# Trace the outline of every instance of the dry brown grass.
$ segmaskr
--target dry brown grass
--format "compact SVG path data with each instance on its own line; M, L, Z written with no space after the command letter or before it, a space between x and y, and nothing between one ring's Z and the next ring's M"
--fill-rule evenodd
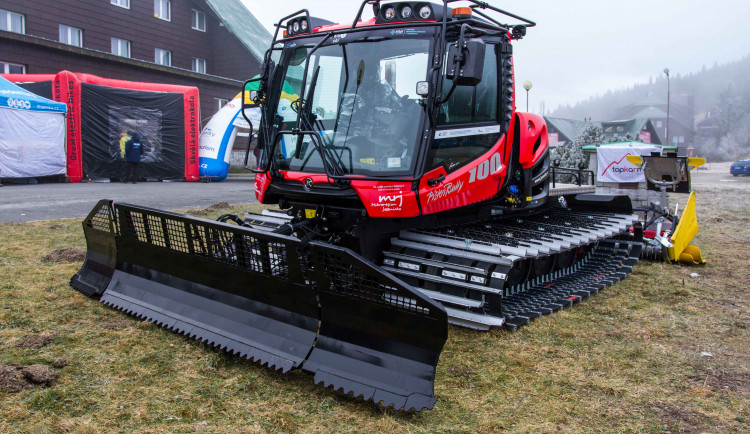
M54 387L37 386L16 393L0 392L0 432L94 432L117 431L164 432L366 431L370 432L513 431L748 431L750 418L750 301L747 251L750 240L750 209L731 188L719 191L698 191L701 229L697 242L710 262L702 268L641 262L629 278L570 310L542 318L516 333L501 331L482 333L452 327L436 373L436 408L417 414L404 414L342 396L313 385L311 376L298 372L282 375L114 311L68 287L68 281L81 262L42 262L43 257L59 247L85 247L79 219L0 225L0 364L41 364L63 366ZM34 349L17 345L29 335L53 336L49 345ZM226 212L246 211L251 205L208 211L210 218Z

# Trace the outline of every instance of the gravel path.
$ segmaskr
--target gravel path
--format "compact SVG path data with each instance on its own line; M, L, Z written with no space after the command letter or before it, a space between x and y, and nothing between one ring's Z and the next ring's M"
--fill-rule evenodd
M87 215L99 199L107 199L161 209L180 209L206 206L222 201L232 204L256 202L253 191L253 177L232 177L220 182L213 183L187 182L144 182L136 184L110 183L54 183L30 185L4 184L0 189L0 223L9 222L21 222L65 218L79 218Z

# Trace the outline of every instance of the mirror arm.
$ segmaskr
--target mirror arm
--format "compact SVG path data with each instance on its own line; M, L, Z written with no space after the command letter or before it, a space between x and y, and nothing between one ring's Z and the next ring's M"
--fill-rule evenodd
M438 100L438 105L441 105L447 102L450 98L454 92L457 86L457 75L454 75L454 78L453 78L451 87L445 98L439 101Z
M249 134L248 143L247 143L243 168L247 170L253 171L253 169L248 167L249 152L250 152L252 140L253 140L253 126L251 122L249 122ZM256 169L259 165L259 163L257 160L256 163Z

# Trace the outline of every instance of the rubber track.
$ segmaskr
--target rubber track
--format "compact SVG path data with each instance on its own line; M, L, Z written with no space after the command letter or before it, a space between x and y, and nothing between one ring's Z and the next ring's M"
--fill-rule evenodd
M503 316L505 320L504 327L514 332L520 327L528 324L531 320L572 306L598 293L607 287L625 278L637 261L637 257L630 256L631 246L625 242L621 243L627 248L618 247L619 243L614 240L605 240L602 244L615 244L616 251L615 255L595 254L573 273L550 281L535 285L525 291L503 298Z
M550 210L544 214L477 225L463 225L403 232L392 240L391 250L386 252L383 267L413 285L421 288L448 308L449 321L456 325L483 330L498 326L501 319L506 328L516 330L534 318L568 307L624 278L638 260L642 245L640 239L630 238L628 229L637 219L636 215L596 211ZM561 269L559 264L545 274L518 283L518 273L514 278L516 283L511 284L510 273L536 268L535 261L539 259L557 259L552 255L577 255L578 261Z

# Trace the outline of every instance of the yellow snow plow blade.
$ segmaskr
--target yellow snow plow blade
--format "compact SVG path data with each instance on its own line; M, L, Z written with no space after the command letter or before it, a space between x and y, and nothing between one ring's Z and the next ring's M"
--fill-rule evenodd
M678 261L689 264L702 264L706 262L702 257L700 249L690 243L699 230L699 226L697 221L696 202L696 197L693 191L689 197L687 204L677 227L670 239L673 247L667 248L670 261Z
M636 166L637 167L641 167L642 163L643 165L643 160L641 156L637 155L627 155L626 157L627 161Z
M689 158L688 159L688 164L689 170L692 170L704 164L705 164L705 158L691 157Z

